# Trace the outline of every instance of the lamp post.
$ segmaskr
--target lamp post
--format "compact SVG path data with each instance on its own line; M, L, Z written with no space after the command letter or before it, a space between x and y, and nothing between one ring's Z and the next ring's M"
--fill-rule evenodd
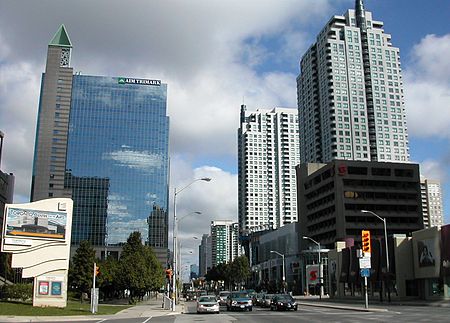
M383 218L371 211L367 210L361 210L362 213L368 213L373 215L383 222L384 227L384 231L386 255L386 263L387 277L389 277L390 270L389 257L388 244L387 235L387 231L386 218ZM388 295L389 301L390 303L390 293L388 290Z
M176 284L177 274L177 234L178 230L176 212L176 201L177 195L197 181L204 181L208 182L211 181L211 178L203 177L205 178L199 178L194 180L187 185L180 189L174 188L173 217L174 217L173 226L173 274L172 289L173 293L172 302L172 311L176 311L176 302L177 288Z
M318 247L318 253L319 271L319 280L320 290L319 297L321 300L323 293L323 289L322 276L322 272L321 253L321 247L320 243L311 238L312 237L303 236L303 239L309 240L316 244Z
M282 257L282 280L283 292L285 292L285 278L286 280L285 273L285 255L280 253L276 251L271 250L270 253L274 253Z

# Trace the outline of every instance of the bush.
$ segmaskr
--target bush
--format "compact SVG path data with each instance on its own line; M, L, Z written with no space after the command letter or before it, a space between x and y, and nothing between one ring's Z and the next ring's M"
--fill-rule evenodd
M15 284L11 285L4 285L0 290L0 298L3 300L19 300L26 301L30 299L32 299L33 293L33 289L32 284Z

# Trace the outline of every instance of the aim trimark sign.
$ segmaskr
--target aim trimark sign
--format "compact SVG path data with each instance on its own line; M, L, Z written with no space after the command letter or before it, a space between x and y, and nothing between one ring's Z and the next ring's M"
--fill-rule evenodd
M2 234L2 252L12 253L12 268L22 268L22 278L34 277L33 296L33 306L46 306L65 307L67 303L67 288L72 216L73 200L65 198L55 198L24 204L6 204L5 209L4 224Z

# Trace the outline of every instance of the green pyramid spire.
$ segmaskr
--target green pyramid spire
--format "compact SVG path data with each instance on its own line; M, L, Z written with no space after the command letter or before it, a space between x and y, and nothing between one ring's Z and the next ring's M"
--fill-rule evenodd
M64 47L72 47L70 40L65 28L64 24L62 24L50 42L49 45Z

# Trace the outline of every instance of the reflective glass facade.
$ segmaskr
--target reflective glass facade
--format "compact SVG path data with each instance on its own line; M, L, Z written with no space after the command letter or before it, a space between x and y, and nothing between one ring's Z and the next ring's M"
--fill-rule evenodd
M124 243L132 231L140 231L143 237L148 238L148 218L156 206L167 213L168 201L168 147L169 119L166 113L167 85L159 82L138 82L129 85L123 78L79 75L74 75L73 80L66 165L65 188L71 189L74 202L74 209L72 233L72 244L78 244L83 240L89 240L95 245ZM167 248L167 235L164 243Z

